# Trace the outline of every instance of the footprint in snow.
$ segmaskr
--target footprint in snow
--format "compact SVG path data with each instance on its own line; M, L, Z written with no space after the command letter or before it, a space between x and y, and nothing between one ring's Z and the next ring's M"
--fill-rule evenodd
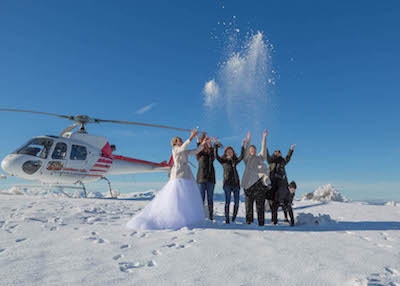
M94 243L102 244L108 242L106 240L99 238L93 242L96 242Z
M397 270L393 268L386 267L385 270L387 272L391 275L394 276L400 276L400 271Z
M153 250L152 253L153 255L157 256L162 254L162 252L158 250Z
M138 262L133 263L131 262L121 262L119 263L120 269L120 271L125 272L131 272L132 268L133 269L141 268L145 266L146 265Z
M121 244L120 249L126 249L130 247L128 244L123 244L125 245L122 245Z
M0 249L0 253L4 252L6 249Z
M136 269L146 267L153 267L157 265L155 261L151 260L146 263L134 262L121 262L119 263L120 269L120 271L125 272L130 272L134 269Z
M16 239L15 242L20 243L18 242L22 242L28 239L26 238L19 238L21 239Z
M119 254L112 257L113 260L118 260L124 256L121 254Z

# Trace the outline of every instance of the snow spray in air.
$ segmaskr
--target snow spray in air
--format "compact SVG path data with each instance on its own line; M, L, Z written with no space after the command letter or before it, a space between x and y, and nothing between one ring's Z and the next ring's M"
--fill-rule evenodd
M272 56L273 46L265 37L262 32L249 32L241 42L238 35L240 30L234 27L225 31L224 50L224 59L220 65L215 77L206 83L203 90L204 100L204 105L207 112L214 110L219 110L225 113L230 123L235 130L242 133L247 130L253 130L257 132L266 127L273 103L272 98L272 88L275 84L277 75L272 65Z

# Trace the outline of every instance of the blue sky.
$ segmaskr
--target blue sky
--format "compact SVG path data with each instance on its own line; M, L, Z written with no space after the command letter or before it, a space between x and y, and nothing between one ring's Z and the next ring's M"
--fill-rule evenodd
M238 150L245 131L238 134L228 122L225 113L208 114L203 105L203 85L215 76L222 58L223 40L216 40L210 35L219 33L218 21L229 21L234 15L241 31L261 31L275 47L271 62L280 76L272 92L275 105L266 124L269 131L268 144L271 149L281 148L284 154L292 144L297 143L292 162L287 167L288 176L299 183L299 193L308 192L322 184L331 183L339 188L348 197L356 199L400 199L399 163L400 158L399 111L400 101L399 97L400 35L400 4L395 1L170 1L1 1L0 6L0 93L2 107L38 110L63 114L86 114L101 118L150 122L186 128L197 126L221 138L227 138L224 145L232 145ZM162 161L170 157L170 138L176 136L175 132L123 126L98 125L89 127L90 133L107 136L118 148L118 153L148 160ZM69 122L42 116L0 113L3 134L0 143L0 157L4 157L33 136L44 134L58 134ZM167 179L165 174L133 175L111 178L116 183L138 189L159 188ZM20 181L10 178L0 183L6 186ZM221 180L222 170L216 162L218 177ZM249 129L259 133L249 122Z

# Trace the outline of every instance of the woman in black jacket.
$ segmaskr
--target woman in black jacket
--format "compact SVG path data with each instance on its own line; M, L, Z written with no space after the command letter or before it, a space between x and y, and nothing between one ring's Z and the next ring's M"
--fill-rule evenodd
M216 181L215 176L215 169L213 164L215 159L214 150L210 142L209 144L204 145L204 149L196 155L198 162L197 183L204 203L206 195L207 197L207 201L209 216L209 218L212 222L213 218L213 202L214 190ZM201 140L197 136L198 146L203 140L205 134L203 134L203 138Z
M226 223L229 224L229 210L232 191L234 195L234 209L232 219L232 223L236 219L239 207L240 181L238 173L236 167L242 160L245 152L244 147L245 140L242 145L241 153L240 157L237 157L232 147L226 147L223 155L221 158L218 154L218 147L221 147L220 143L215 143L215 156L218 161L222 164L224 171L224 182L223 187L225 194L225 213Z

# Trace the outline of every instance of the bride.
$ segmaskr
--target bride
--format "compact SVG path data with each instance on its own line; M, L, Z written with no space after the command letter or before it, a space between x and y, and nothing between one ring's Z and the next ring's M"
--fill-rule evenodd
M195 181L188 162L188 156L198 154L203 148L205 144L210 141L210 138L204 138L200 145L195 149L191 150L187 150L192 140L197 134L197 129L192 129L190 138L183 143L182 139L178 137L174 137L171 142L174 164L171 170L170 179L168 183L161 189L157 195L139 214L134 217L127 223L127 227L133 229L177 229L198 223L204 220L204 213L202 199L197 185Z

